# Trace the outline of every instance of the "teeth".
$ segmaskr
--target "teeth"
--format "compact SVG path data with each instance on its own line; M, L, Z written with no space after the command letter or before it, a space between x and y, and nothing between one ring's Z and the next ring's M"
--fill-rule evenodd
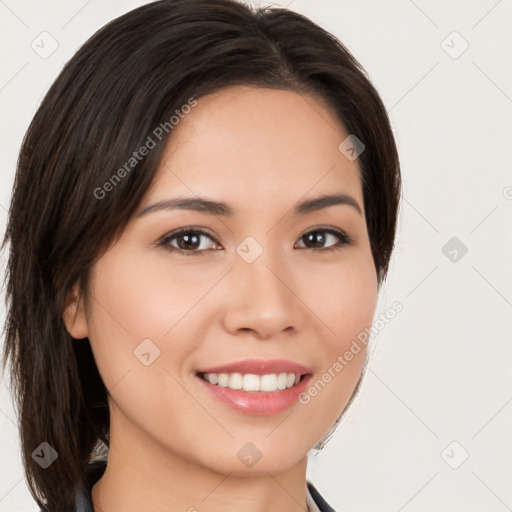
M235 390L254 391L272 392L289 388L297 384L300 380L301 376L298 374L291 373L269 374L263 375L232 373L233 374L221 373L206 373L201 375L201 377L212 384L222 387L228 387Z

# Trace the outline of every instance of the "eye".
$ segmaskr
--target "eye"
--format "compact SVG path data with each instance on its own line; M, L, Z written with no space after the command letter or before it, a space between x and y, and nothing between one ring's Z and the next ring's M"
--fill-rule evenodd
M209 232L201 228L191 228L182 228L170 233L160 240L157 245L163 247L170 252L178 252L187 256L202 253L208 249L217 250L222 247L220 245ZM314 252L322 252L341 249L345 246L350 244L354 241L343 231L331 228L317 228L302 235L299 240L314 247L301 247L295 244L294 247L306 248L313 249ZM327 247L321 247L333 239L339 242ZM209 240L213 243L213 247L208 247L208 242L204 240Z
M345 246L350 244L354 241L347 234L339 230L331 228L317 228L308 232L301 236L300 240L307 244L311 244L315 247L305 247L308 248L312 248L313 250L328 251L341 249ZM320 246L333 239L338 239L338 243L325 248Z
M177 251L187 255L191 255L202 252L208 248L207 243L203 243L204 239L208 239L212 241L216 244L216 241L207 231L200 228L185 228L172 232L163 238L158 244L158 246L162 246L171 252ZM176 240L176 245L172 244Z

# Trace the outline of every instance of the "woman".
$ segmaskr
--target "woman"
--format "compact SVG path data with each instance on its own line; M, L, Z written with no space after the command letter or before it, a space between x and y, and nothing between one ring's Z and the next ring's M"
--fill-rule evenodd
M43 511L168 510L333 511L305 475L309 450L322 448L356 393L365 369L365 348L340 361L360 334L370 327L393 247L400 192L399 159L385 107L358 62L338 40L306 18L287 9L253 9L233 0L163 0L135 9L101 28L70 60L45 97L28 130L21 150L3 248L10 243L7 277L8 310L4 364L11 363L13 391L18 400L23 459L30 490Z

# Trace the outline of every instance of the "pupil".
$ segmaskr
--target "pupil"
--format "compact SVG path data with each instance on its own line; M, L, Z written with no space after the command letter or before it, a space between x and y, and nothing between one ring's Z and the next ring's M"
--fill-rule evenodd
M181 248L196 248L199 244L199 237L196 235L185 234L179 239L185 242L184 243L180 243Z
M317 244L321 247L325 242L325 235L321 232L312 232L305 235L308 240L308 242L312 242L313 244Z

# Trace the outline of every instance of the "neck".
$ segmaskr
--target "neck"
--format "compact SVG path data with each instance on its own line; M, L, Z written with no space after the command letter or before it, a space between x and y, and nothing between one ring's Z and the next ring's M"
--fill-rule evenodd
M303 512L308 510L306 502L306 478L307 456L291 467L278 473L266 471L262 464L259 471L239 473L239 464L231 471L221 472L170 450L141 432L138 428L126 421L122 428L116 428L116 422L111 424L108 463L104 474L92 488L91 497L95 512L139 512L146 509L155 512L219 512L240 512Z

